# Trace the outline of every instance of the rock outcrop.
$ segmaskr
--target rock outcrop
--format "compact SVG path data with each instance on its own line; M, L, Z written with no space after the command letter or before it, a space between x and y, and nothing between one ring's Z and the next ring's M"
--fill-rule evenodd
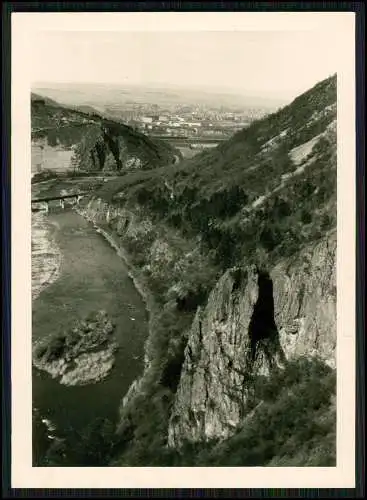
M79 322L69 331L56 336L52 335L35 343L33 351L33 365L40 370L46 371L54 378L59 378L61 384L72 386L77 385L84 385L97 382L105 378L114 366L114 353L118 346L111 337L114 327L104 311L100 311L95 315L91 316Z
M251 389L251 378L260 375L268 376L275 367L282 368L288 359L298 356L317 356L331 366L335 368L336 326L336 286L335 265L336 259L336 232L332 231L319 243L306 248L290 261L279 262L268 274L253 268L240 268L228 270L219 281L210 295L207 306L198 310L189 335L189 339L185 352L185 360L169 426L168 441L170 446L178 446L184 441L196 442L216 438L226 438L232 434L244 417L244 408Z

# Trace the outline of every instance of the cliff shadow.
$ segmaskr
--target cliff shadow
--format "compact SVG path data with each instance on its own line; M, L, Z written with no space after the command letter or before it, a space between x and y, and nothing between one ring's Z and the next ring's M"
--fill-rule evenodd
M273 367L277 354L281 361L285 363L285 355L279 341L279 334L274 315L274 298L273 283L268 272L263 270L257 270L258 277L257 281L258 289L258 297L254 307L253 313L250 322L248 332L249 336L248 365L251 369L254 363L261 351L263 352L271 368Z

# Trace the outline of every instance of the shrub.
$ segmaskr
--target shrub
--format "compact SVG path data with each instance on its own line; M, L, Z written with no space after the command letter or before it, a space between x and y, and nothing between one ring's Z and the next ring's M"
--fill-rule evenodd
M60 358L63 354L65 349L66 337L64 334L60 334L51 338L47 345L47 352L46 356L48 361L52 361Z
M304 209L303 209L301 213L301 219L303 223L308 224L312 221L312 216L310 212L308 210Z
M38 359L42 359L46 353L47 351L47 345L42 344L38 344L34 351L34 353L36 358Z
M115 425L108 418L97 418L80 431L71 430L67 437L63 436L61 440L57 440L53 441L48 450L45 457L45 466L65 466L65 465L77 467L92 467L105 466L112 457L113 451L117 443L117 437L115 431Z
M54 171L49 169L45 169L33 175L31 182L32 184L47 180L56 179L60 176Z

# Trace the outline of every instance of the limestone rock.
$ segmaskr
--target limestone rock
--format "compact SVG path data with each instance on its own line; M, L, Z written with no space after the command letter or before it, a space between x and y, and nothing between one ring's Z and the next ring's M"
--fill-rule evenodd
M198 311L190 331L180 383L177 391L168 431L168 442L170 446L179 446L184 439L194 442L215 438L227 438L244 418L243 411L250 389L249 378L255 375L269 375L274 366L283 367L286 360L296 356L317 356L335 368L336 330L336 285L335 281L336 235L335 230L317 244L305 249L291 261L281 262L269 272L269 280L273 286L273 303L269 306L274 308L275 332L273 337L258 340L256 357L252 359L251 327L260 289L255 270L250 268L228 270L219 281L211 293L206 308Z

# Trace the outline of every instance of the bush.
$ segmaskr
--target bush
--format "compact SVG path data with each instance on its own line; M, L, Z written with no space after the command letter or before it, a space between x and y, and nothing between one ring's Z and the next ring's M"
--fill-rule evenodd
M36 358L38 359L42 359L45 355L47 351L47 345L39 344L35 349L34 353Z
M304 209L303 209L301 213L301 219L303 223L308 224L311 222L312 222L312 217L311 213L308 210Z
M43 466L63 466L86 467L92 467L105 466L112 457L114 448L117 444L117 437L115 431L115 425L109 419L103 418L98 418L91 422L80 432L70 430L70 434L52 442L46 454Z
M31 182L32 184L53 179L57 179L59 177L57 173L56 172L49 169L46 169L33 175Z
M66 336L64 334L60 334L51 338L47 345L47 352L46 356L48 361L51 361L59 359L63 354L65 349L66 340Z

